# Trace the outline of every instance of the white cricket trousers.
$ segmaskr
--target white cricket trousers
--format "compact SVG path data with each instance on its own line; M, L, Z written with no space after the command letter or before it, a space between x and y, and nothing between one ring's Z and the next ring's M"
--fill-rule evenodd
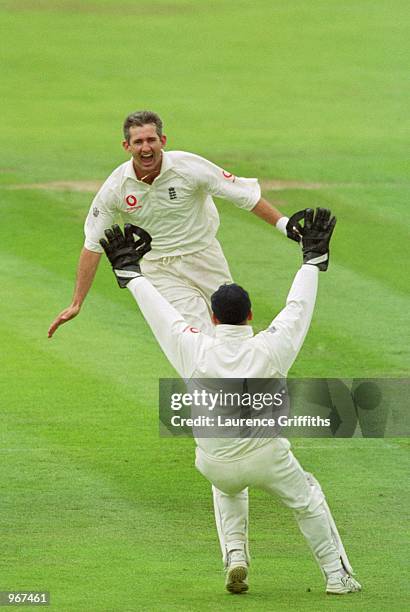
M316 480L304 471L290 450L290 442L284 438L274 438L258 449L242 457L231 460L218 460L206 454L197 446L195 467L213 484L215 508L219 515L219 529L226 545L223 554L225 566L230 551L237 549L245 550L248 557L247 544L248 502L247 487L254 487L264 490L271 495L278 496L284 504L293 510L300 529L308 542L317 561L324 572L328 574L341 568L340 554L333 538L326 510L327 506L321 489Z
M150 260L142 259L141 268L144 275L168 301L173 305L189 324L208 334L214 335L214 326L211 320L211 310L210 297L223 283L231 283L232 279L226 259L218 241L214 238L206 249L187 255L163 257L157 260Z

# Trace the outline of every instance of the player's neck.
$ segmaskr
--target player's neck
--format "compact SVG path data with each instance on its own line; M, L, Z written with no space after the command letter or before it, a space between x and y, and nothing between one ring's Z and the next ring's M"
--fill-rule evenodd
M152 172L148 174L141 176L138 175L141 174L136 172L137 179L148 184L152 184L154 180L160 173L160 169Z

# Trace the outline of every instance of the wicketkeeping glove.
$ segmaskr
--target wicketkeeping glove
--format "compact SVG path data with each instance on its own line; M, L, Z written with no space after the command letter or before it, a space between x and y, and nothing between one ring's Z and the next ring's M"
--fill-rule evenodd
M149 233L137 226L130 224L126 224L124 228L124 234L118 225L113 225L111 229L108 229L104 232L107 239L102 238L100 242L112 266L113 271L121 288L125 288L129 281L142 275L139 262L146 253L151 250L151 237ZM137 240L133 239L135 235L139 238Z
M286 229L287 237L297 242L300 242L302 236L301 231L302 229L299 223L304 217L306 209L304 209L293 214L289 219L286 225Z
M329 244L336 222L336 217L332 217L330 209L317 208L316 213L311 209L307 208L304 212L303 218L304 222L303 229L297 221L295 228L301 235L301 239L303 254L303 261L305 264L316 265L320 271L327 271L329 260Z

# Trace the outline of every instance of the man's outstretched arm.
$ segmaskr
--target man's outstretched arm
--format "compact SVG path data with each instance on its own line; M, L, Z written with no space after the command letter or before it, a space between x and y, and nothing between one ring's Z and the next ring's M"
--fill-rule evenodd
M289 218L281 213L276 207L264 198L262 196L251 212L271 225L275 226L280 232L292 240L299 242L301 237L294 229L294 221L300 219L300 213L296 213Z
M281 213L275 206L268 202L265 198L261 197L251 212L271 225L275 226L286 235L286 225L288 218ZM283 220L278 226L278 221L283 218Z
M286 301L286 306L273 320L267 330L260 333L270 347L274 369L285 377L296 358L302 346L311 322L316 299L318 284L318 270L316 266L303 264L297 273L294 279Z
M199 344L201 340L197 330L189 326L182 316L157 290L148 280L143 277L139 263L141 259L151 248L151 236L142 228L126 223L123 233L119 226L115 225L105 231L106 238L99 240L111 264L115 276L120 287L129 289L139 306L141 311L167 358L180 375L187 377L191 376Z
M79 314L83 302L92 284L101 257L101 253L91 251L83 247L80 256L77 271L76 281L73 298L71 304L59 314L51 324L48 331L48 337L51 338L59 326L72 319Z
M131 279L127 286L134 298L166 357L181 377L189 378L192 374L200 344L204 335L200 333L196 329L191 327L178 311L170 304L145 277Z
M275 318L267 330L261 333L272 352L272 363L275 370L286 376L302 346L312 318L316 298L318 282L318 271L327 271L329 260L329 244L336 222L336 218L331 216L331 210L318 208L315 214L311 208L300 211L293 216L294 231L301 237L303 260L303 265L296 275L287 298L286 306ZM298 222L303 219L304 223L303 228Z
M286 228L287 223L289 219L285 216L273 205L261 196L261 190L257 178L246 178L236 176L220 167L205 159L195 155L190 155L191 163L191 169L193 172L192 179L197 187L213 196L220 197L234 203L238 207L252 212L259 217L268 223L274 226L286 236L294 240L299 241L298 237L289 234Z

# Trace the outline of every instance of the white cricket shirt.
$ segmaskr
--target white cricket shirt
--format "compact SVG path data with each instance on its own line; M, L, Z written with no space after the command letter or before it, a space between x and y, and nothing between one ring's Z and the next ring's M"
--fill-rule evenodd
M128 286L166 356L182 378L285 378L301 348L310 324L315 303L318 283L318 268L313 265L304 264L297 273L288 295L285 308L275 317L267 329L255 335L250 325L217 325L215 337L211 337L188 325L176 309L167 302L145 277L140 277L131 281ZM267 443L267 439L205 438L197 438L196 442L205 453L220 459L239 456Z
M177 151L163 152L161 171L151 185L137 179L131 159L116 169L105 182L93 200L85 224L85 247L90 251L103 252L98 240L104 237L104 231L121 218L122 222L140 226L152 235L152 249L144 258L154 260L166 256L173 256L194 253L207 247L215 236L219 226L219 216L212 196L220 197L233 202L236 206L251 211L262 196L257 179L236 177L200 156L185 152Z

